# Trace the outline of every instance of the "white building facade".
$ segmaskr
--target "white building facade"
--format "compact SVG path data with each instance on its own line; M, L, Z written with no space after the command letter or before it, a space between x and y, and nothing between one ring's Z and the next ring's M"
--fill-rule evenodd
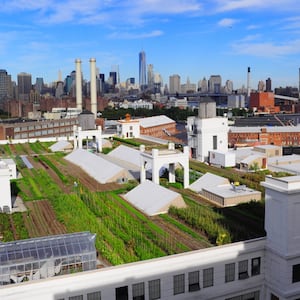
M1 160L0 161L0 185L1 189L0 206L0 212L10 212L12 209L12 202L11 193L10 180L14 177L16 178L14 174L17 171L12 171L16 168L14 163L14 168L12 168L12 164L8 165L5 161Z
M188 146L190 147L191 153L192 158L196 159L202 162L208 161L209 156L209 152L214 150L224 152L228 152L228 119L223 117L216 117L216 103L212 101L209 101L200 103L199 109L199 113L198 117L188 117L187 122L187 128Z

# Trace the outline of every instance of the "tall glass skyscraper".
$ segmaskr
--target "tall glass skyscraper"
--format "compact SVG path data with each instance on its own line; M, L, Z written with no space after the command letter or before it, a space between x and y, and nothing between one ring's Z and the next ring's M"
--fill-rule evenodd
M144 51L141 51L139 54L139 83L140 87L142 90L145 89L146 85L147 85L146 76L146 55Z

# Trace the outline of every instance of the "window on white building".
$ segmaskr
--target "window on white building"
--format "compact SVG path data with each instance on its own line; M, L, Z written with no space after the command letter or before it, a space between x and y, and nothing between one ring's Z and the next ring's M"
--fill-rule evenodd
M149 300L153 300L160 299L161 295L160 279L155 279L157 280L152 280L148 282L149 288Z
M87 300L101 300L101 291L97 291L95 292L87 293Z
M119 300L128 300L128 286L122 286L124 287L119 287L115 289L116 294L116 298L114 299Z
M189 272L188 275L189 293L190 292L196 291L200 290L199 273L199 271L192 271L194 272Z
M133 300L144 300L145 298L145 293L144 282L140 282L140 283L133 284L132 287L132 294Z
M253 258L251 262L251 276L259 275L260 273L261 258L259 257L255 258Z
M213 150L217 150L217 136L213 136Z
M238 270L239 278L240 280L245 279L249 277L248 272L248 260L242 260L244 261L239 261L238 266Z
M83 295L79 295L75 296L71 296L67 299L72 300L83 300Z
M225 283L230 282L235 280L235 263L230 263L225 265Z
M293 265L292 283L299 282L300 280L300 264L296 264L298 265Z
M207 268L209 269L204 269L203 272L203 288L213 286L214 282L213 283L214 279L214 269L212 268Z
M184 274L181 274L173 276L173 291L174 295L180 294L185 292L185 278Z

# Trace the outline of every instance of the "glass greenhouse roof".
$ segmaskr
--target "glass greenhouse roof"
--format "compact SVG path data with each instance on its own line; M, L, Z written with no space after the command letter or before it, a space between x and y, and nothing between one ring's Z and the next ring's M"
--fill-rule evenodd
M1 267L23 263L37 261L44 261L50 259L86 254L91 253L96 253L95 244L95 235L88 232L82 232L80 233L76 233L42 237L3 243L0 243L0 265Z

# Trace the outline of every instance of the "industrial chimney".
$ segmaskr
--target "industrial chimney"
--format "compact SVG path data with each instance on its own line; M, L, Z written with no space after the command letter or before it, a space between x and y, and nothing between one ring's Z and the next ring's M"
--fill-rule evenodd
M91 58L90 61L90 88L91 106L91 111L94 115L96 119L97 113L97 98L96 79L96 60L95 58Z
M247 78L247 96L249 100L250 94L250 67L248 67Z
M82 109L82 89L81 66L81 61L80 59L76 59L75 61L76 69L76 104L77 109L83 110Z

